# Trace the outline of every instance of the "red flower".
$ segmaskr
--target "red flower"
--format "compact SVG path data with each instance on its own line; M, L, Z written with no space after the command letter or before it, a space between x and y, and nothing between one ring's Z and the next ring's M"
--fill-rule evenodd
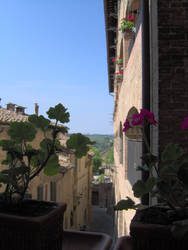
M113 57L112 62L116 61L115 57L114 59Z
M132 22L134 21L134 15L133 17L130 13L128 16L128 20Z

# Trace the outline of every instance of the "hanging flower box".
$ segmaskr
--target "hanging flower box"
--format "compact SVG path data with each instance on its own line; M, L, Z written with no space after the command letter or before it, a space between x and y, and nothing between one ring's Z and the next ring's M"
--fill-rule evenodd
M120 29L122 33L122 34L126 39L126 37L129 38L133 35L131 34L136 31L135 27L134 18L132 15L130 15L127 17L122 19L121 23L120 24Z

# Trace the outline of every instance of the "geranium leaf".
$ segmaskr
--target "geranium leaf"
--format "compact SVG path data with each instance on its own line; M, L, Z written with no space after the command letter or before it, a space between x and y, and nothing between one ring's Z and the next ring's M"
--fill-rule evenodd
M147 191L146 185L142 180L138 180L133 186L133 188L132 188L134 192L134 196L136 197L140 197L144 194L148 192Z
M35 127L39 128L43 131L45 131L49 130L49 128L50 120L46 119L44 116L40 115L41 116L34 115L30 115L28 119L29 121L30 122L35 125Z
M45 168L44 169L44 174L48 176L52 176L58 174L60 170L60 164L59 166L58 156L56 155L52 155L48 161L48 162Z
M70 115L68 111L67 113L67 110L63 105L59 103L60 104L56 105L53 109L52 107L45 113L47 113L49 118L52 119L54 119L61 122L61 123L65 123L69 122L69 117Z
M148 193L152 191L153 187L156 185L157 181L158 180L154 177L149 177L146 182L145 185L146 183L146 189Z
M40 144L41 149L45 151L45 149L48 153L51 148L53 144L53 141L51 139L47 138L46 138L42 140Z
M121 212L121 210L136 209L137 207L137 206L133 200L131 198L127 197L126 196L126 200L124 199L119 201L114 208L116 210L120 210Z
M33 141L33 140L35 137L37 131L36 130L33 124L32 124L28 122L11 122L10 125L10 127L7 132L11 139L17 143L22 143L24 141L26 142Z
M66 144L69 149L74 149L75 151L75 156L78 158L80 158L86 155L89 150L89 145L95 144L95 142L90 141L90 139L89 138L85 136L80 133L75 133L74 135L73 133L67 141Z
M145 171L149 171L149 167L145 164L142 166L137 166L136 171L140 171L144 170Z

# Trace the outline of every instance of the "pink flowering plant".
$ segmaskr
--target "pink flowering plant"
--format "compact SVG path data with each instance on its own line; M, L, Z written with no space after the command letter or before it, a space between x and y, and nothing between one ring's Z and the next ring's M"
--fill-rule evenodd
M150 193L152 197L157 197L159 201L164 202L169 209L170 213L169 217L175 214L178 214L180 210L184 212L184 216L186 212L188 218L188 205L187 201L188 191L188 156L182 147L176 144L170 143L166 145L163 151L159 157L155 156L152 152L148 141L145 132L152 126L157 126L158 124L155 118L153 113L145 109L141 109L140 114L134 114L131 120L126 119L123 130L125 133L130 129L135 127L139 127L142 131L143 140L146 148L146 153L142 155L142 165L137 167L137 171L144 171L148 172L148 177L147 181L139 180L138 179L132 188L135 197L139 198L146 194ZM136 204L129 196L126 199L119 201L115 207L115 210L120 210L137 209L142 205ZM183 220L183 228L181 222L181 232L177 231L177 226L174 230L176 234L183 235L182 227L184 231L188 232L188 220ZM184 130L188 129L188 115L184 120L181 125L181 129Z

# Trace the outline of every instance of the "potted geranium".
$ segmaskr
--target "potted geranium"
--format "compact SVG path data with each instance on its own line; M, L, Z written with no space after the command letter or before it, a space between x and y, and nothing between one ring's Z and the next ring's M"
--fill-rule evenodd
M0 145L3 151L6 151L6 158L2 162L6 167L0 171L0 183L5 185L4 192L0 194L0 235L1 233L0 246L1 250L53 250L62 250L63 228L63 218L66 207L66 204L60 203L24 199L25 194L31 181L42 171L49 176L55 175L60 172L60 167L58 159L57 152L68 152L68 148L74 148L77 157L81 157L86 154L89 149L88 144L92 144L91 140L80 134L75 134L71 136L67 143L68 147L63 148L57 139L58 133L67 133L67 129L63 124L69 122L69 113L61 103L48 110L48 119L42 116L33 115L29 116L27 122L11 122L8 131L9 139L0 141ZM41 130L44 136L38 148L34 148L32 142L37 137L37 130ZM49 119L55 120L53 124ZM75 143L76 140L80 143Z
M129 16L122 19L120 25L120 29L124 37L125 36L131 36L133 31L134 32L135 32L135 28L134 19L132 15L129 15Z
M136 204L131 198L127 197L126 199L119 201L115 208L117 210L121 210L136 209L136 214L131 223L130 228L130 233L135 250L141 249L148 250L154 250L161 249L168 250L187 249L188 237L188 204L187 200L188 190L188 156L183 148L176 144L169 143L164 149L159 158L152 153L145 132L151 126L157 126L157 122L155 121L154 114L142 108L139 114L134 114L131 120L125 120L123 131L125 132L136 126L142 130L143 139L147 152L141 157L143 164L137 167L137 171L147 171L149 176L146 182L139 180L132 186L134 196L139 198L145 194L150 193L152 197L155 197L161 202L154 206L148 207L142 207L141 204ZM188 129L188 118L187 116L181 126L183 130Z
M115 74L115 81L118 83L122 82L123 78L123 72L121 71L113 73Z

